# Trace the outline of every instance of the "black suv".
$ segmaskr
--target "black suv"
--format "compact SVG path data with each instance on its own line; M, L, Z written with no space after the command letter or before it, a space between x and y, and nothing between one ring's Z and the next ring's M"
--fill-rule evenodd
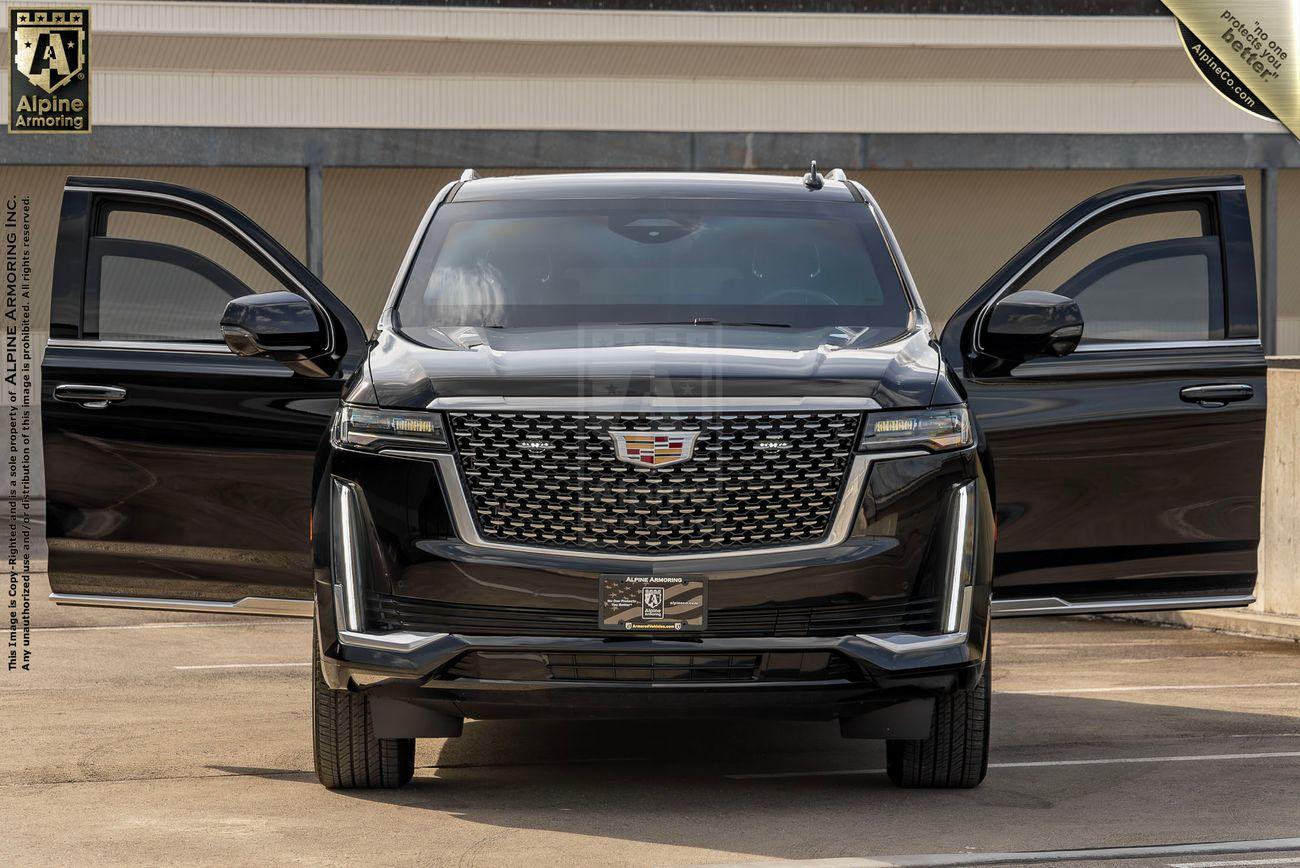
M613 174L479 179L471 170L433 197L372 336L311 272L243 214L209 195L156 182L69 178L63 200L42 391L51 581L58 603L315 617L314 716L317 773L327 787L400 786L412 776L415 738L458 736L464 718L765 716L837 720L845 737L888 739L888 776L903 786L974 787L988 766L990 616L1245 605L1255 584L1265 400L1250 221L1241 177L1165 180L1108 190L1070 210L1022 249L935 332L885 217L861 183L814 169L802 178L693 174Z

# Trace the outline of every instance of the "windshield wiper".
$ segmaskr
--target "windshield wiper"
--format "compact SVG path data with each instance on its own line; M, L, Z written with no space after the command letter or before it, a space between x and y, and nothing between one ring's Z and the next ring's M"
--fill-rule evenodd
M792 328L790 324L784 323L749 321L720 321L714 318L706 317L696 317L690 320L669 321L621 322L616 325L623 326L657 326L694 325L730 327Z

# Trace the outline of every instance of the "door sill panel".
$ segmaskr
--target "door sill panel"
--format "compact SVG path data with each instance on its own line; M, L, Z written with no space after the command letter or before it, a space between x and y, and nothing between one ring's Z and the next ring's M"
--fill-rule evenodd
M231 601L214 601L102 595L69 594L51 593L48 599L59 605L213 613L237 615L256 615L311 618L314 611L314 601L260 597L246 597Z
M1254 603L1254 595L1227 595L1223 596L1193 596L1119 599L1113 600L1091 600L1071 602L1055 596L1001 599L994 599L991 603L991 613L993 617L1015 617L1156 611L1167 610L1241 607Z

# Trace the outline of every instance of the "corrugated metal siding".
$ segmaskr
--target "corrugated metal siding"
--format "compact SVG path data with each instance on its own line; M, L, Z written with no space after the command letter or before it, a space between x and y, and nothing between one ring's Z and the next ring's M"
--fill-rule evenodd
M1202 83L1004 83L927 81L899 85L887 82L697 81L626 79L451 78L344 76L340 75L282 76L167 72L161 73L104 71L95 75L95 124L223 126L714 131L1133 133L1152 132L1273 132L1276 126L1238 111Z
M878 171L854 175L868 185L890 219L932 318L940 324L1007 259L1056 217L1086 197L1109 187L1149 178L1185 175L1186 171L1073 171ZM368 327L375 322L414 229L434 192L459 175L459 170L338 169L325 172L325 280L346 299ZM1258 173L1247 174L1247 186L1253 209L1258 207ZM1295 270L1289 273L1300 275L1300 252ZM510 169L489 174L513 174ZM1300 223L1292 235L1300 237Z
M1235 109L1199 80L1180 49L1171 18L654 12L276 5L262 3L91 3L94 35L93 120L97 125L144 125L715 131L1130 133L1163 132L1272 132L1278 128Z
M1178 41L1171 17L758 13L722 13L665 11L547 10L199 2L120 2L103 0L88 3L98 33L201 34L232 34L248 38L272 35L358 37L523 41L562 41L781 45L1034 46L1093 48L1133 47L1140 48L1177 47Z
M196 187L231 202L255 220L299 258L305 255L304 172L298 169L246 169L230 168L140 167L61 166L33 167L0 166L0 186L8 195L31 196L33 204L32 223L33 284L32 317L34 331L43 332L48 329L50 287L62 189L68 174L147 178Z

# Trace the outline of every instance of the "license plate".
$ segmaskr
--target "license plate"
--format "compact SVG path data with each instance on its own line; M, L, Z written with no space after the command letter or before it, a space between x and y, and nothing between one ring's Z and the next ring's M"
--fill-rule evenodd
M603 574L600 579L599 629L629 633L677 633L705 629L707 606L707 583L704 577Z

